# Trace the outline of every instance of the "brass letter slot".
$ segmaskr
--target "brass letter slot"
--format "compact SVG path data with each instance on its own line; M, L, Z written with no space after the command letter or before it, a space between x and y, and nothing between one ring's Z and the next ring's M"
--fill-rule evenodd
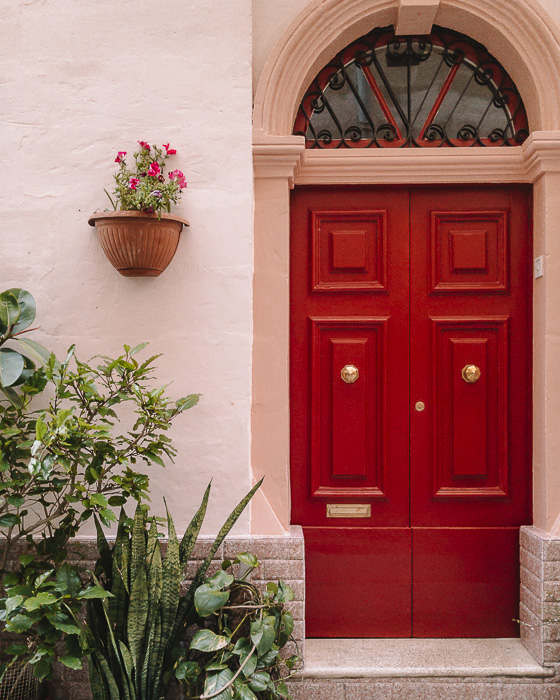
M327 518L369 518L371 515L371 504L327 504Z

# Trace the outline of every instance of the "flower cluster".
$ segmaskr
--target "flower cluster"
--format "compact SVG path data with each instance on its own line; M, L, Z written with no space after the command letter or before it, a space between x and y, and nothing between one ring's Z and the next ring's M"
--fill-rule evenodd
M170 212L171 203L177 204L183 189L188 186L184 174L178 169L169 172L166 179L164 172L165 162L168 157L176 154L176 149L169 148L169 143L160 148L143 141L138 141L140 149L133 154L134 165L131 169L124 160L128 153L124 151L118 151L115 161L119 166L119 171L114 175L116 185L113 194L114 198L106 191L114 209L135 211L156 212L160 217L162 212Z

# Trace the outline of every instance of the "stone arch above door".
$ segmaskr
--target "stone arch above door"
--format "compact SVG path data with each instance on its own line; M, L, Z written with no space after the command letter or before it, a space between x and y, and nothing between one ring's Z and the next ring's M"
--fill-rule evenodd
M504 149L431 149L346 149L346 153L305 151L303 137L292 136L294 118L304 92L319 69L343 47L375 27L393 24L398 20L398 0L326 0L310 3L292 23L268 58L256 92L254 114L255 228L252 467L255 477L266 475L264 487L253 505L253 531L260 534L285 532L290 525L288 337L289 305L289 190L294 184L355 184L429 182L534 182L534 255L545 255L545 277L535 283L534 306L535 331L534 354L534 522L541 530L552 531L560 512L560 487L556 466L560 448L560 362L553 338L560 335L560 303L552 303L560 294L560 218L560 62L560 35L542 7L527 0L496 0L490 5L484 0L441 0L435 19L436 24L468 35L482 44L502 63L520 90L527 110L531 135L522 146Z
M271 53L262 73L256 93L254 111L254 128L271 135L291 135L296 111L307 86L325 63L349 43L375 27L396 24L398 17L398 0L324 0L311 3L299 14ZM528 0L495 0L490 4L483 0L441 0L435 19L437 24L463 33L485 45L505 67L518 87L526 103L531 130L550 131L560 129L560 96L557 87L560 83L560 34L541 6Z

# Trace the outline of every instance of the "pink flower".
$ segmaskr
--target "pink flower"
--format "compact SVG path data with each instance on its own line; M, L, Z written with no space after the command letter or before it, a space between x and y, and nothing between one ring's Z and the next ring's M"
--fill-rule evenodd
M151 149L150 145L147 142L143 141L138 141L139 145L144 149L148 151L152 150Z
M177 169L169 173L169 180L177 180L177 184L178 184L180 189L187 188L187 183L185 179L184 174L179 170Z
M163 144L163 145L166 150L167 155L173 155L177 153L176 149L170 149L169 147L169 143L167 144Z
M115 162L118 163L122 162L124 160L124 156L126 156L127 152L125 152L119 151L117 157L115 158Z
M151 176L155 177L159 175L161 171L159 164L156 162L152 162L147 172L148 175Z
M140 182L139 179L131 177L129 180L129 188L133 190L136 190L139 183Z
M152 213L154 210L153 206L149 205L151 206L144 207L143 210L144 211L150 213Z

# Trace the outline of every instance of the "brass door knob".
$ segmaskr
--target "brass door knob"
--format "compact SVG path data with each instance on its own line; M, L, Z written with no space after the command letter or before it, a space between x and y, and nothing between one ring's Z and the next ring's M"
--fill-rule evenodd
M342 368L341 373L341 377L345 383L350 384L356 382L359 377L359 372L358 368L350 364L351 365L346 365Z
M481 372L480 368L473 364L470 364L465 366L462 370L462 377L466 383L475 383L481 377Z

